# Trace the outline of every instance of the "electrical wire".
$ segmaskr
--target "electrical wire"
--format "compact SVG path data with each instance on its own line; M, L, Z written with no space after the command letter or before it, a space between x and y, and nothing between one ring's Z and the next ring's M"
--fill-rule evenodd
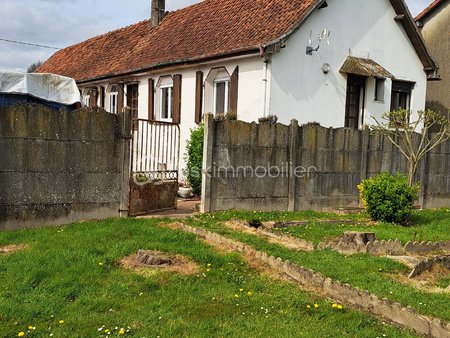
M0 41L4 41L5 42L18 44L32 46L37 47L51 49L58 50L61 48L37 44L25 42L13 40L1 38L0 37Z

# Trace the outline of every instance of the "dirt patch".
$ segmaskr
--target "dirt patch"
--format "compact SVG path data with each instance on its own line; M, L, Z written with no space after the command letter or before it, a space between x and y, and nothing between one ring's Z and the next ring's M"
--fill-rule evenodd
M13 253L18 251L25 250L29 246L25 244L15 244L13 245L9 245L1 247L0 248L0 255L5 255Z
M223 224L228 228L238 231L255 235L262 237L268 240L269 243L281 245L289 249L303 251L314 251L314 247L313 243L308 241L299 239L283 234L279 234L266 230L264 226L256 228L254 224L250 224L244 221L238 220L233 220Z
M427 271L413 278L410 278L406 275L393 275L392 278L404 284L412 285L415 288L435 293L450 293L450 285L445 288L441 288L436 286L439 280L449 276L449 269L444 266L440 265L436 265L429 271Z
M144 275L151 275L159 271L167 271L187 275L191 275L195 274L200 270L197 264L191 260L181 255L169 255L169 254L157 251L145 250L140 250L135 254L131 255L121 260L121 265L126 268L137 272Z

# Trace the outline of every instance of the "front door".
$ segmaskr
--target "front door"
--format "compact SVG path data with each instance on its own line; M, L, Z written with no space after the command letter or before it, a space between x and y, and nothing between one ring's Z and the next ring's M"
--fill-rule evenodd
M364 101L365 93L365 89L366 77L351 75L349 73L347 81L346 107L345 116L345 127L348 128L359 129L363 122Z

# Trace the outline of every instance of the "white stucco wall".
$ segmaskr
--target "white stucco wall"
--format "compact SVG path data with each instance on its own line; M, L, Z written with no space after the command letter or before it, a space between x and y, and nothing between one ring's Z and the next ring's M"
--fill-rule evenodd
M388 70L399 80L416 82L412 95L411 109L415 111L425 109L426 77L423 67L409 39L400 24L394 21L395 13L388 0L327 0L329 7L317 10L287 42L286 47L280 53L273 55L271 66L271 81L270 112L279 116L281 122L287 123L293 118L298 119L301 124L314 121L326 126L343 127L345 122L345 109L347 76L338 72L348 55L372 59ZM375 79L369 77L366 86L364 122L369 123L372 116L378 116L390 110L391 92L391 81L387 80L384 104L374 101L374 93ZM311 30L314 37L325 28L331 30L330 45L323 43L318 51L311 56L305 55ZM330 63L331 69L327 75L323 74L321 68L324 63Z
M139 117L143 119L148 119L148 79L153 78L156 84L160 77L169 75L182 74L181 124L180 122L181 142L181 149L180 168L185 168L185 163L183 157L190 134L190 129L196 127L195 120L196 76L196 71L203 71L204 83L211 69L219 67L225 67L230 76L238 65L239 67L238 115L239 119L247 121L257 121L259 117L263 116L263 93L264 89L263 74L263 62L259 56L255 56L229 61L225 61L201 65L192 68L178 69L145 75L140 77L139 92ZM203 112L208 113L212 111L212 91L204 89ZM155 92L155 109L156 115L159 110L159 105L158 94Z

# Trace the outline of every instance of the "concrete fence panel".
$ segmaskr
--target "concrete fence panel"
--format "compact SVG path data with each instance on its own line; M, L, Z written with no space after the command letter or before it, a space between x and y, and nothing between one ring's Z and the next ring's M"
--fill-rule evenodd
M408 164L406 159L396 147L384 136L371 134L368 130L361 131L343 128L325 128L315 124L299 126L297 121L293 120L290 126L266 123L258 124L239 121L215 121L212 115L206 115L206 121L203 178L203 191L202 212L235 209L271 211L290 210L330 210L340 207L360 207L360 198L357 186L361 181L382 172L407 172ZM450 140L435 149L422 160L417 173L417 180L421 182L421 206L428 208L450 207Z
M102 111L89 111L85 109L73 112L57 111L36 105L0 108L0 230L47 225L62 224L92 218L118 217L120 208L125 209L123 195L128 194L121 178L128 174L124 159L130 130L125 120L131 118L125 113L115 115Z

